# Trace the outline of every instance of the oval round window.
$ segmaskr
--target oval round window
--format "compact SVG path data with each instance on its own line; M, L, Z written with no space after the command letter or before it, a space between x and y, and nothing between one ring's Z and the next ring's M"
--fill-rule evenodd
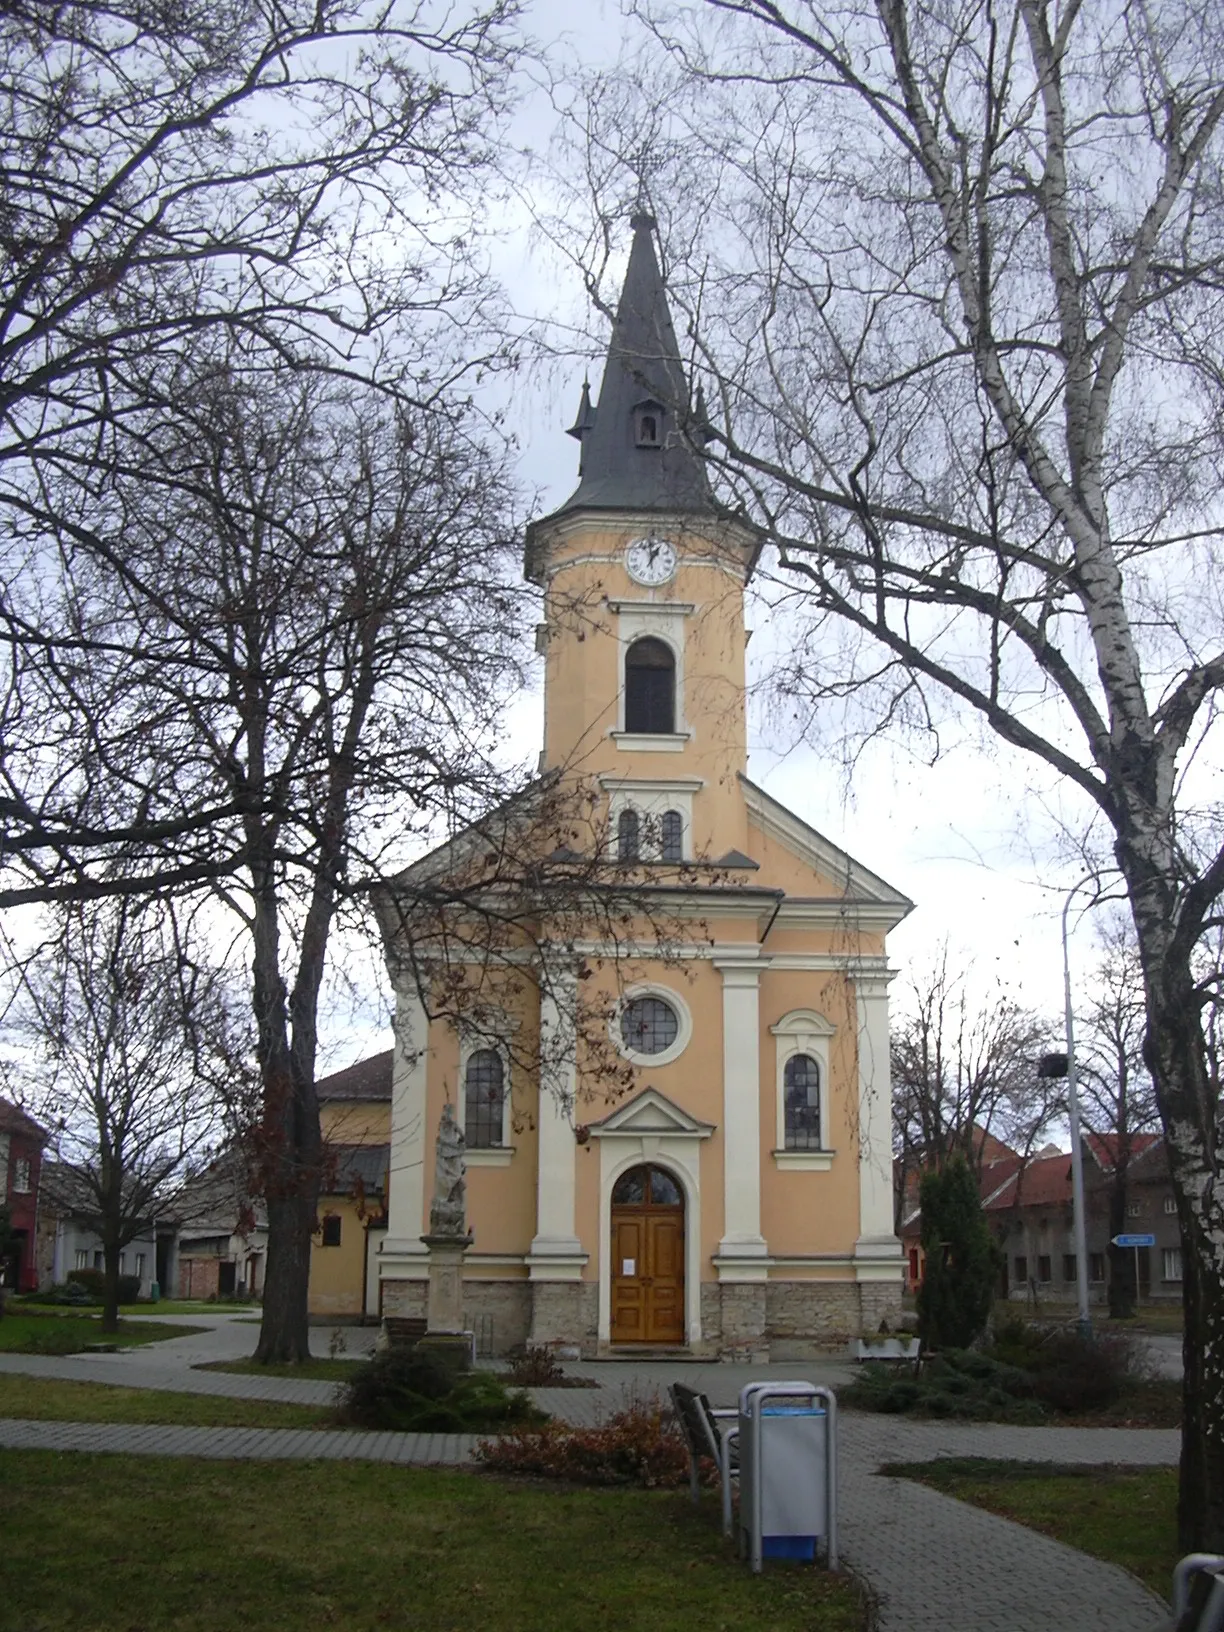
M626 1048L637 1054L649 1056L664 1052L675 1042L680 1027L676 1011L663 999L651 996L633 999L625 1005L621 1017L621 1035Z

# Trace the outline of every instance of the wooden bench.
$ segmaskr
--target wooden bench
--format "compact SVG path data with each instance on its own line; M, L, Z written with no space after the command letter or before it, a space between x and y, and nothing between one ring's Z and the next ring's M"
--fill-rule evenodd
M738 1410L713 1410L706 1396L682 1383L669 1385L669 1394L690 1456L690 1493L694 1504L699 1500L700 1476L699 1461L704 1458L714 1462L720 1479L724 1535L732 1534L732 1482L739 1477L738 1428Z

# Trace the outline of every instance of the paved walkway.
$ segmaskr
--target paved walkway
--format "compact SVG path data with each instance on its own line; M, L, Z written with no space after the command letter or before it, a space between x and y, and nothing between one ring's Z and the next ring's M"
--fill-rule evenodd
M1154 1430L1066 1429L932 1423L847 1413L841 1421L839 1506L843 1558L873 1591L878 1632L1158 1632L1168 1624L1168 1610L1127 1573L1017 1525L906 1480L881 1477L876 1471L883 1463L961 1456L1087 1464L1170 1465L1179 1457L1179 1434ZM6 1447L218 1458L358 1459L416 1465L470 1465L475 1436L300 1430L70 1424L0 1419L0 1444ZM194 1370L202 1358L238 1357L251 1351L254 1333L248 1325L222 1317L210 1320L210 1333L120 1355L53 1358L0 1355L0 1412L6 1371L238 1397L324 1403L334 1394L334 1384ZM599 1390L533 1390L534 1397L553 1414L578 1424L596 1421L627 1398L659 1392L678 1375L707 1391L715 1405L733 1405L744 1381L766 1373L839 1384L850 1368L837 1360L772 1366L581 1364L572 1368L601 1381ZM349 1353L369 1345L373 1332L348 1332ZM328 1333L314 1333L316 1352L327 1352Z

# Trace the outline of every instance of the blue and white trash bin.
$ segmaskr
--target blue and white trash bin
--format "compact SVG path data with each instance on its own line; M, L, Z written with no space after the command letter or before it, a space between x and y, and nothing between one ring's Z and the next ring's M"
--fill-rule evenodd
M837 1567L836 1504L836 1399L831 1389L801 1381L750 1383L741 1392L739 1406L740 1536L755 1573L761 1571L763 1558L816 1559L818 1544L822 1542L829 1568Z

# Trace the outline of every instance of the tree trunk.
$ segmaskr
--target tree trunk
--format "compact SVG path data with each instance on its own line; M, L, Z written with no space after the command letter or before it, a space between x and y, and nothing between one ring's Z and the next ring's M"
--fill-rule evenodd
M1224 1178L1217 1121L1217 1090L1208 1077L1200 1014L1186 935L1155 925L1136 901L1136 922L1147 990L1146 1061L1158 1088L1173 1187L1177 1199L1182 1245L1184 1297L1184 1341L1183 1424L1178 1517L1180 1550L1224 1553Z
M103 1247L104 1269L103 1308L101 1327L102 1332L108 1334L117 1333L119 1324L119 1248L117 1242L104 1239Z
M308 1295L312 1238L318 1201L312 1189L310 1193L302 1192L268 1200L268 1249L261 1328L255 1359L263 1364L301 1363L309 1359Z

